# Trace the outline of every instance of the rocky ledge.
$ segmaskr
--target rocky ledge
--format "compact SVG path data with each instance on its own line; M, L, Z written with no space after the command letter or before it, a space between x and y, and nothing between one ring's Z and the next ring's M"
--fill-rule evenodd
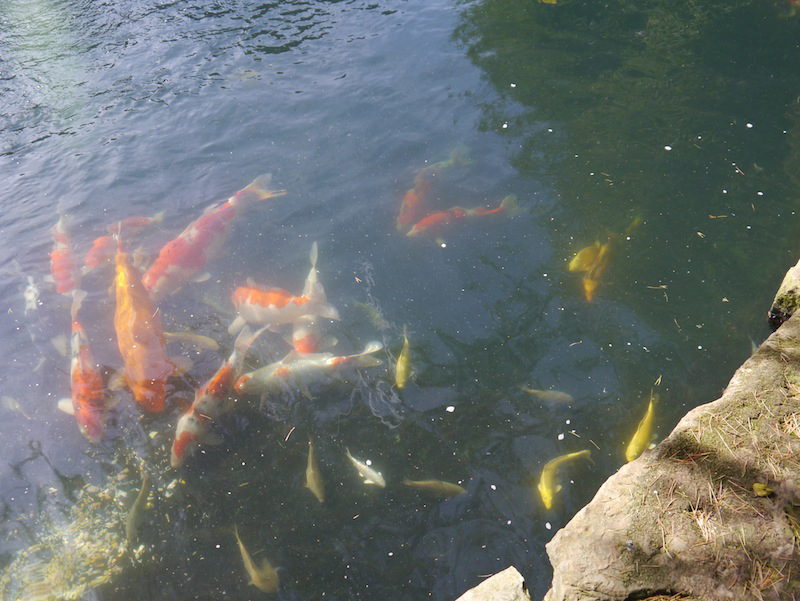
M664 441L611 476L588 504L546 545L555 575L544 601L723 600L800 600L800 311L800 262L787 275L769 313L770 323L777 329L737 371L720 399L690 411ZM518 594L521 587L515 579L512 587Z

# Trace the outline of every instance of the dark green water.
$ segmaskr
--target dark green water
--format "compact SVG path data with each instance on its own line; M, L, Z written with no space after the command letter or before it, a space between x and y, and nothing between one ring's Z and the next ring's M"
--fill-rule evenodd
M0 424L0 562L38 542L46 517L62 523L83 484L103 485L139 456L153 475L157 489L141 535L144 557L86 599L254 599L268 596L248 585L232 530L236 522L249 549L282 568L280 599L453 599L491 573L513 564L526 576L534 598L541 598L552 576L543 546L620 466L655 379L661 376L658 434L663 437L689 408L716 399L734 371L767 334L764 314L785 270L797 260L800 93L800 23L781 2L570 2L554 6L528 1L253 2L8 0L0 6L0 175L3 185L2 244L2 395L18 401L21 411L4 402ZM146 417L125 392L101 445L92 446L54 405L69 393L68 363L48 340L70 332L69 305L44 282L58 209L73 217L73 239L81 254L115 219L167 210L164 224L143 237L144 250L154 254L213 202L227 197L265 171L288 196L252 209L237 225L208 282L190 285L159 306L167 330L191 329L221 341L220 352L192 353L193 370L172 382L169 411ZM231 351L229 293L249 277L298 292L302 288L311 241L320 242L319 277L343 319L329 328L341 352L359 351L371 339L386 344L386 365L313 390L313 397L247 402L218 426L226 441L172 471L167 454L183 404ZM429 209L491 207L513 192L522 210L516 217L455 225L446 235L446 246L400 234L394 224L403 196L422 167L443 160L462 144L473 162L442 172L431 189ZM90 294L82 314L100 364L119 370L108 275L91 274L82 285ZM637 216L643 224L618 240L593 302L588 303L567 264L579 249L623 230ZM553 508L546 511L535 487L542 467L553 456L590 448L593 462L565 466ZM329 498L321 506L303 485L308 434L314 437ZM460 481L468 494L443 502L402 486L403 478ZM403 323L410 331L414 379L403 392L394 390L393 361L401 347ZM344 456L347 447L383 472L386 489L365 488ZM543 403L519 390L520 385L567 391L575 400L566 406ZM277 335L256 344L252 366L281 357L288 349ZM43 289L39 311L23 314L25 280L12 260ZM176 478L185 481L168 497L164 488ZM122 486L135 495L138 476Z

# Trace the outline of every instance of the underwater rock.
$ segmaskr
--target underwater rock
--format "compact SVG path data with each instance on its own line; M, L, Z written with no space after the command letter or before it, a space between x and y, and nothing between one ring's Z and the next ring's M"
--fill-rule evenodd
M524 578L515 567L511 566L490 577L480 584L464 593L455 601L531 601Z
M774 599L800 598L800 553L797 542L800 538L800 313L786 321L736 372L720 399L689 411L665 440L611 476L588 504L545 546L555 574L545 601L574 601L679 598L683 600ZM774 494L760 497L758 484L770 488Z
M777 330L781 325L795 313L800 305L800 260L797 264L788 270L778 290L768 313L768 322L773 331Z

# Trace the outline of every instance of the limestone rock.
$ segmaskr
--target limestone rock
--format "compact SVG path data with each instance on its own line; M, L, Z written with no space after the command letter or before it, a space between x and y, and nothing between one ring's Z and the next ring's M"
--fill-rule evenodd
M575 601L679 598L685 600L800 599L800 421L800 313L787 321L738 369L720 399L690 411L663 442L619 470L604 483L595 496L546 546L554 570L553 581L545 601ZM775 494L760 497L754 492L753 484L767 485Z
M775 330L795 313L800 305L800 260L796 265L788 270L778 290L768 313L768 321L773 330Z
M515 567L511 566L492 576L480 584L464 593L455 601L531 601L524 578Z

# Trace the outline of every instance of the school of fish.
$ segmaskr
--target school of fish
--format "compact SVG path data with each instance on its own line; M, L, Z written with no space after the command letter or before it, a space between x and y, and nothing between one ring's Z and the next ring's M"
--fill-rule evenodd
M70 393L57 407L74 416L81 434L94 445L103 443L107 419L126 390L143 411L154 416L177 408L170 397L170 381L193 368L187 356L168 356L167 341L189 344L202 351L217 352L220 342L193 332L165 332L161 320L161 302L192 284L208 281L236 220L262 202L287 195L287 190L272 188L271 176L266 173L225 200L211 205L157 252L146 249L147 234L164 228L165 212L149 217L131 216L107 225L104 233L93 240L80 265L67 214L61 213L51 231L50 278L57 294L71 296ZM170 453L170 465L178 470L200 449L222 444L221 418L241 406L238 399L314 398L314 392L329 382L345 379L350 371L381 367L383 354L393 362L394 388L402 394L414 377L412 344L407 324L402 327L402 340L396 359L381 341L366 341L360 353L336 353L338 340L324 331L340 318L338 308L328 300L318 271L319 247L314 241L309 252L310 268L299 293L249 280L230 291L230 302L235 316L227 331L234 339L232 352L195 392L193 400L178 416ZM426 166L415 174L412 187L404 194L395 228L410 238L428 236L444 246L443 235L461 224L517 215L519 210L516 196L510 193L494 207L443 206L432 198L441 172L470 164L462 148L455 149L447 160ZM118 366L101 366L91 352L91 337L99 328L81 320L81 310L90 294L107 289L113 298L114 335L120 358ZM582 273L585 300L592 302L620 237L609 232L605 243L598 240L578 252L568 264L568 271ZM589 449L557 456L544 463L537 488L545 510L551 510L560 487L558 471L579 459L591 457ZM268 560L254 561L234 524L233 529L250 583L266 593L278 590L280 577ZM279 334L288 345L284 357L246 371L245 358L265 331ZM641 455L651 442L658 394L651 392L647 410L624 453L629 462ZM143 465L141 489L129 511L125 534L131 543L138 538L152 487L152 476ZM393 480L421 493L444 499L469 494L462 485L437 479L413 480L407 478ZM309 433L305 486L321 505L326 502L324 470ZM365 486L386 488L387 480L369 459L358 459L345 446L341 452ZM551 406L573 404L570 393L520 385L519 390ZM24 293L26 313L39 311L41 292L30 275ZM637 217L623 233L627 235L642 222ZM380 330L392 327L381 317ZM146 256L156 256L148 266ZM364 310L379 311L366 304Z

